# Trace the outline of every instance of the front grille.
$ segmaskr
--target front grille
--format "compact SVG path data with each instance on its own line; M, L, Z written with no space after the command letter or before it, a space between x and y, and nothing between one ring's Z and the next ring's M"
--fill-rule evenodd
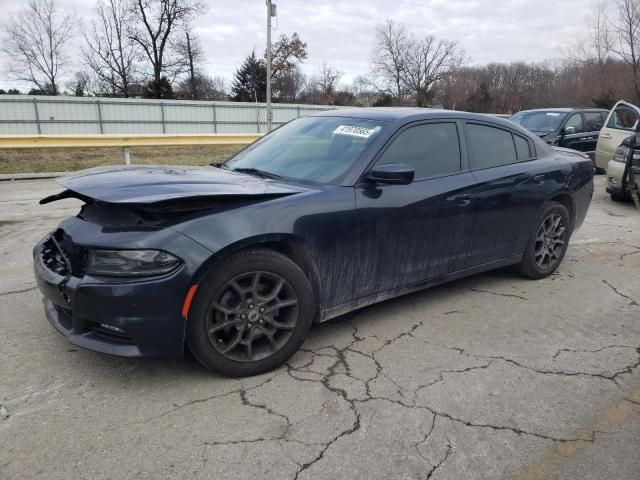
M86 248L73 243L71 237L62 230L58 228L45 243L42 252L43 260L46 266L51 270L63 276L71 275L77 277L81 277L85 275L86 271L86 259L87 255Z
M44 262L48 269L62 276L66 276L71 275L71 265L66 260L61 250L51 237L50 239L45 242L42 252L42 257Z

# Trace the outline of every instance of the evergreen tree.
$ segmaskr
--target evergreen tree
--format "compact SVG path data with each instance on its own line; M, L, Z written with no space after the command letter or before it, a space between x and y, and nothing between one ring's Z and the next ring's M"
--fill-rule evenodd
M158 84L156 84L155 80L151 80L145 85L144 96L146 98L171 99L175 99L175 95L171 84L167 78L163 76L160 80Z
M241 67L236 72L231 91L233 101L246 102L256 101L263 102L266 100L266 66L264 61L256 57L254 49L250 55L246 57Z

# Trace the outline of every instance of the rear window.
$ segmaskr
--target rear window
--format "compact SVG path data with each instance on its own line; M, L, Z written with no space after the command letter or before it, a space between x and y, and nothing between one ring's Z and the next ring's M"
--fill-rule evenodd
M518 161L514 140L512 135L509 131L483 125L475 124L467 124L467 134L473 169L481 169L514 163Z
M634 110L626 106L622 105L617 107L610 117L607 127L609 128L633 131L636 127L638 120L638 115Z

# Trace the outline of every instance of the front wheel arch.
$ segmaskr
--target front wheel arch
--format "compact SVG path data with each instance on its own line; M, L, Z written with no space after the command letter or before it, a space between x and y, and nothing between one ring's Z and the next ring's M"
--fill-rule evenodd
M316 305L320 306L322 295L322 285L318 268L303 239L291 234L267 234L243 239L227 246L210 256L198 269L192 278L192 285L198 284L203 280L210 270L230 256L243 251L258 248L263 248L283 254L299 266L311 284L315 298ZM315 315L317 320L319 313L319 308Z

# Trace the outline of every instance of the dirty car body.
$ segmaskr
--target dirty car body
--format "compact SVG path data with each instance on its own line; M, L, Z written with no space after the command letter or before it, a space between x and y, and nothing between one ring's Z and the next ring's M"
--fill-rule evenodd
M194 322L192 301L206 294L205 279L216 276L228 258L256 247L288 257L304 274L313 294L313 321L323 321L367 305L461 277L522 262L544 205L562 205L568 213L566 230L573 231L583 222L593 191L591 160L580 153L555 148L513 123L482 115L421 109L362 109L327 112L296 120L261 139L221 168L144 167L90 169L58 180L67 190L45 202L73 196L86 202L77 216L65 220L34 248L35 272L50 323L74 344L97 351L126 356L183 356L189 322ZM280 139L299 131L307 136L328 127L330 135L318 137L298 152L295 139L284 148ZM145 268L142 275L113 275L102 271L130 261ZM435 154L436 168L422 166L421 160ZM125 259L118 257L123 252L135 252ZM264 171L245 166L266 165ZM279 161L288 156L299 162Z

